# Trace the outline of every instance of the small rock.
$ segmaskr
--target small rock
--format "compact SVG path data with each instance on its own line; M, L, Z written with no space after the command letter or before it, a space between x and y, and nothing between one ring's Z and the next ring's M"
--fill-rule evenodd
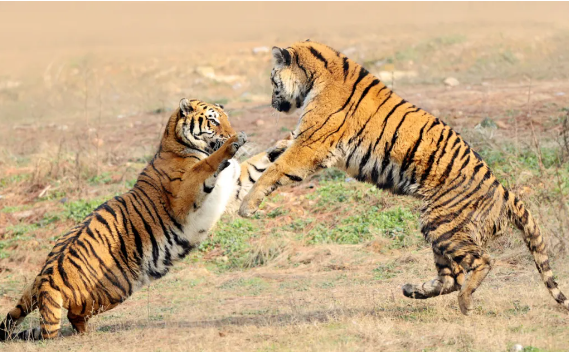
M270 49L269 47L265 46L259 46L261 47L256 47L252 49L253 54L264 54L269 53Z
M213 68L214 67L206 66L200 66L195 69L196 73L204 77L210 78L213 79L215 78L215 72Z
M265 124L265 122L261 119L259 119L255 121L255 123L257 126L261 126Z
M34 210L25 210L27 211L22 211L13 213L14 218L18 220L18 221L30 217L36 213Z
M0 82L0 90L6 90L16 88L20 86L21 84L21 82L17 81L2 81L4 82Z
M416 71L379 71L378 75L381 81L389 83L393 80L397 81L404 78L413 78L417 76L418 75Z
M241 89L242 87L243 86L241 82L238 82L232 85L232 89L237 90Z
M234 75L220 76L215 76L211 77L210 78L218 82L227 83L232 83L238 81L243 80L243 77Z
M380 67L384 65L387 61L388 60L378 60L374 62L373 65L377 67Z
M557 92L553 95L558 96L563 96L566 94L563 92Z
M456 78L452 77L448 77L442 82L446 85L452 87L458 86L460 83Z
M502 121L494 121L497 126L501 129L508 129L509 127L509 125Z
M343 50L342 51L343 54L347 56L349 56L357 52L357 48L353 47L349 47Z
M225 337L226 335L226 333L219 331L219 336L221 337Z
M68 128L68 126L66 125L61 125L57 127L58 130L63 131L67 130Z
M515 344L515 346L514 344L510 350L512 352L519 352L523 351L523 346L520 344Z

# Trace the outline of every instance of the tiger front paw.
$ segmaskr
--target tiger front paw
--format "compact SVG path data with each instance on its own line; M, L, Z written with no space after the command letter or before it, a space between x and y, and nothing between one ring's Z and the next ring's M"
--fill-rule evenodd
M291 146L294 141L295 140L288 139L284 139L286 140L281 140L279 141L273 146L266 151L267 155L268 158L270 162L274 162L283 152Z
M251 197L246 197L241 205L238 213L241 217L248 218L252 217L256 212L257 212L258 208L250 198Z
M227 152L230 156L231 159L235 154L236 154L240 147L244 145L247 141L247 135L243 132L239 132L238 134L233 136L227 140L225 144L227 145Z

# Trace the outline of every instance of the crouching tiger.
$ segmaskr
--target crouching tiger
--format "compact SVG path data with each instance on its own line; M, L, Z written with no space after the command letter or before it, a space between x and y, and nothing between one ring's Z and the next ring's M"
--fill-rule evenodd
M523 232L523 238L533 257L538 270L551 295L562 306L569 309L569 301L558 288L550 267L545 242L538 226L522 202L499 183L484 161L454 130L432 115L401 98L360 65L328 46L308 41L295 44L287 49L273 48L274 66L271 77L273 88L272 107L287 114L298 108L304 109L294 133L294 142L273 165L267 169L243 201L240 210L241 216L251 216L256 210L262 198L274 191L278 186L300 181L321 168L338 167L357 179L400 194L412 195L425 201L421 211L421 230L426 240L432 244L438 276L433 280L418 285L408 284L403 286L404 296L422 299L458 291L459 308L466 315L473 309L472 295L490 271L493 262L483 246L510 221Z
M113 308L125 300L142 286L165 275L176 260L184 257L203 240L224 211L228 203L239 202L264 169L276 159L287 146L287 141L278 142L277 146L244 162L242 166L232 157L246 141L245 133L235 134L222 107L195 100L182 99L179 108L171 116L165 130L157 153L142 172L132 190L106 202L56 242L41 271L0 326L0 340L53 338L59 335L63 308L68 310L68 317L74 329L81 333L86 331L89 317ZM14 334L17 325L37 307L41 316L40 327Z

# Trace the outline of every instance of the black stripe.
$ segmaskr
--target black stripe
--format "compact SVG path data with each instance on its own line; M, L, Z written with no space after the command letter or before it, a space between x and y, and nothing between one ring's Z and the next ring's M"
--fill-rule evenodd
M349 71L349 63L348 58L344 56L343 61L343 66L344 78L344 82L346 81Z
M295 56L295 61L297 65L304 73L307 78L309 77L307 70L300 64L299 60L299 56L297 53Z
M283 174L291 180L297 182L299 182L303 180L301 177L294 175L290 175L285 173Z
M310 52L319 60L323 62L326 69L328 69L328 61L323 57L321 53L312 47L309 47Z
M261 169L250 163L251 167L252 165L253 167L257 172L262 173L267 169L265 168Z
M145 191L139 188L140 193L146 197L147 201L146 203L151 205L153 209L157 216L158 222L159 223L166 238L169 244L172 245L172 240L170 234L170 230L166 227L154 202L148 195ZM164 210L167 212L165 208Z
M371 155L372 150L371 143L366 153L360 162L360 165L358 174L357 179L360 180L363 178L363 169L369 160Z
M381 168L382 172L384 171L390 161L390 155L393 148L398 138L398 131L405 120L408 114L413 113L414 113L420 110L418 107L416 110L412 110L405 113L401 119L401 120L394 130L392 139L388 149L386 150L384 154Z
M376 161L372 170L371 175L372 183L375 185L379 184L378 183L379 175L377 163Z
M400 170L400 179L403 178L404 174L408 169L411 165L415 165L414 157L420 145L423 142L423 138L425 127L429 124L428 120L422 127L419 133L419 135L413 147L410 152L408 151L402 163ZM413 170L412 174L409 179L409 184L412 185L417 181L415 180L416 166Z
M249 170L247 169L248 176L248 180L253 184L256 183L256 180L253 179L251 174Z
M490 178L491 174L490 170L487 170L482 179L472 191L463 196L459 198L452 198L442 203L437 205L430 210L438 209L442 207L449 208L456 206L459 203L470 198L473 194L480 190L481 186L486 180ZM470 187L471 184L478 171L479 170L475 170L472 177L470 182L469 182L467 187Z
M109 269L94 249L89 241L85 241L90 248L91 256L92 256L98 260L100 266L103 270L102 269L103 274L108 281L114 286L116 287L126 296L127 292L124 288L119 281L117 276Z
M144 249L142 241L140 235L138 231L134 225L131 218L125 216L124 219L126 219L128 223L129 224L135 241L135 245L137 250L137 261L139 268L142 264L142 261L144 257ZM128 213L128 208L125 200L121 197L120 199L119 197L119 202L121 202L125 208L125 209ZM127 229L126 225L124 229Z
M142 222L149 238L151 240L152 248L152 254L154 265L155 269L156 268L158 264L159 254L159 249L155 237L154 239L153 231L151 227L143 216L137 208L138 207L133 207L133 208L138 215Z
M125 270L120 262L116 257L114 253L114 251L110 243L107 243L107 246L110 257L112 258L115 264L115 267L119 270L122 275L128 286L128 295L129 297L132 293L132 286L129 278ZM98 232L97 228L96 230L95 228L95 232Z
M441 144L445 138L445 132L447 130L443 130L440 134L439 140L437 142L436 146L430 155L428 160L427 163L427 167L424 171L422 175L420 180L420 184L424 184L425 181L428 177L433 166L435 157L438 152L441 145ZM446 137L448 137L448 133L447 135Z
M316 132L323 128L327 123L331 117L332 116L343 110L348 104L352 98L356 90L358 84L366 75L367 77L368 72L365 68L361 67L360 68L360 69L358 77L354 84L353 84L351 93L347 100L345 101L343 106L335 112L329 115L326 119L317 129L313 130L311 134L308 138L306 139L310 141ZM336 131L337 132L345 122L345 118L344 120L341 125L340 125ZM328 134L327 138L335 132L331 132L333 133Z
M382 138L382 137L385 132L387 123L392 114L394 113L397 108L406 103L406 102L403 98L399 103L395 105L389 113L385 117L381 128L382 130L376 142L376 146ZM386 100L390 99L392 91L390 94L378 108L376 111L378 111L381 106Z
M457 148L446 168L441 176L439 180L439 185L443 185L445 180L447 179L457 158L460 151L461 151L461 147Z
M378 79L374 79L364 90L354 109L354 113L358 108L361 102L365 97L368 93L370 89L379 84L379 80Z

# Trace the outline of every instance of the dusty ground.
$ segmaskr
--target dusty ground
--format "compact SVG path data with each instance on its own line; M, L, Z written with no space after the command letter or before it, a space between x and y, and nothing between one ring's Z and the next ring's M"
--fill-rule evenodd
M485 157L503 183L525 198L549 240L555 273L562 288L569 293L569 124L569 32L567 3L528 4L456 3L395 3L165 4L29 4L0 3L0 116L4 128L0 132L0 314L4 315L38 271L55 239L102 201L131 187L148 159L152 156L167 118L182 96L225 104L234 126L251 137L242 157L266 147L293 128L297 118L279 115L270 108L270 57L265 48L308 38L328 43L365 65L406 99L436 114L454 127ZM476 294L477 311L471 318L460 315L455 294L425 301L411 301L400 294L401 284L429 280L435 273L430 253L417 228L417 201L384 193L332 171L292 188L284 188L267 200L258 219L248 220L226 215L206 243L164 278L137 293L123 305L92 320L92 333L72 337L70 325L65 321L63 339L48 342L0 344L0 350L216 350L268 350L491 351L508 351L516 343L527 351L569 351L569 314L553 304L518 236L510 230L490 248L498 264ZM442 82L449 77L457 78L460 85L451 87ZM25 326L37 324L37 315L30 316Z

